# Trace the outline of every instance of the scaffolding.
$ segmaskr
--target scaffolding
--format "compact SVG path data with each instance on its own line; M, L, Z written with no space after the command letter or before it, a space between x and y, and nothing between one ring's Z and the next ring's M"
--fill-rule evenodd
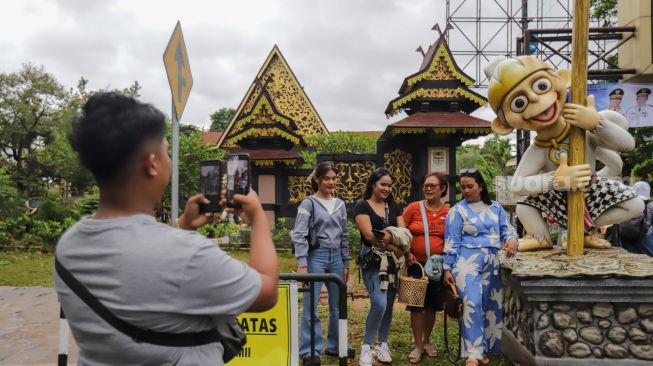
M526 54L533 54L549 63L555 68L571 68L571 37L573 0L446 0L446 17L448 25L447 41L452 53L465 72L474 78L476 88L487 88L488 81L483 72L484 65L496 56L513 57ZM635 69L620 69L615 58L618 46L634 37L634 27L605 27L606 20L593 18L590 20L589 51L589 73L588 78L591 82L602 81L617 81L626 74L635 74Z

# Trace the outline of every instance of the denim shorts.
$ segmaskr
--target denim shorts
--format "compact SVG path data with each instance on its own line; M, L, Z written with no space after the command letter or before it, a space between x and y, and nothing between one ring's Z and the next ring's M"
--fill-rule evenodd
M437 282L429 279L425 296L424 307L416 307L407 305L406 310L410 312L424 312L425 309L428 309L436 311L442 311L443 309L441 293L442 284L441 281ZM417 266L409 266L407 272L408 276L418 278L422 275L421 269ZM419 263L423 266L425 266L425 263L421 262Z

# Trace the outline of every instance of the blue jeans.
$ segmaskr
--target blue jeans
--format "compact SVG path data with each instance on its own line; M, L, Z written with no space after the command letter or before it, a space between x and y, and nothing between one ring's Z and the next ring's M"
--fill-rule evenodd
M396 290L392 284L389 283L388 290L380 290L379 269L362 270L363 281L368 292L371 304L369 312L367 316L365 328L364 344L373 345L378 335L378 342L387 342L392 318L393 305L395 300Z
M308 273L335 273L344 279L344 265L341 254L340 248L328 249L330 248L318 248L308 254ZM338 285L332 282L327 282L329 309L329 314L327 344L326 348L328 352L338 353L338 331L339 309L338 303L339 291ZM307 355L311 352L310 345L310 297L309 293L304 293L300 326L299 353L300 357ZM313 314L315 321L315 351L316 355L321 355L323 347L323 340L322 329L317 310L317 306L322 286L322 282L314 282L314 288L313 295L315 307Z

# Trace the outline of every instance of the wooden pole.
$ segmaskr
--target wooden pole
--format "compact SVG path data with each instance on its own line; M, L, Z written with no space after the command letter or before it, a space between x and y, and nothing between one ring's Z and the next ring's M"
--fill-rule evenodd
M574 5L572 43L571 88L571 103L585 105L587 93L587 66L589 22L589 0L575 0ZM567 256L579 256L583 254L584 240L584 210L585 204L583 191L569 191L568 196L568 235ZM569 165L579 165L585 163L585 130L572 126L570 133L570 142Z

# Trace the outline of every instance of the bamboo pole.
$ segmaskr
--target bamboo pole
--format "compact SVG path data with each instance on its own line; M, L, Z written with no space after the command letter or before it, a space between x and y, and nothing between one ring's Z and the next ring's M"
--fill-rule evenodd
M571 86L571 103L585 105L587 93L587 65L589 22L589 0L575 0L574 5L572 43ZM568 235L567 256L579 256L583 254L584 240L584 209L585 205L583 191L569 191L568 196ZM571 127L570 134L570 142L569 165L579 165L585 163L585 131L577 127Z

